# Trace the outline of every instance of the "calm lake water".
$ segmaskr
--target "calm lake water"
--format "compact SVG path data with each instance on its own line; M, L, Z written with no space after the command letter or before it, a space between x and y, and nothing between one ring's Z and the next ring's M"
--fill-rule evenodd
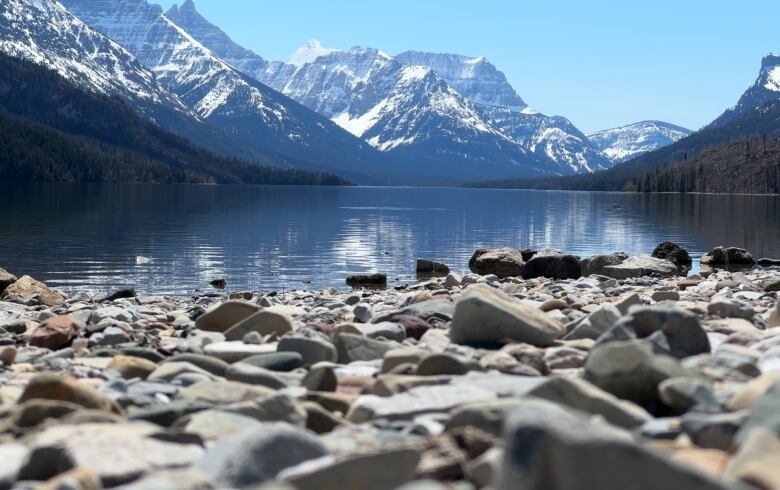
M475 248L504 246L559 249L584 256L621 250L634 254L649 254L660 241L673 240L687 248L696 258L716 245L743 246L758 256L780 257L780 197L680 195L652 195L423 188L350 188L40 184L0 184L0 266L18 275L29 274L52 285L74 290L105 291L120 286L134 286L142 294L188 294L197 289L207 289L209 280L225 276L231 290L253 289L270 290L345 288L345 277L352 272L387 271L394 282L412 282L416 257L440 260L463 272Z

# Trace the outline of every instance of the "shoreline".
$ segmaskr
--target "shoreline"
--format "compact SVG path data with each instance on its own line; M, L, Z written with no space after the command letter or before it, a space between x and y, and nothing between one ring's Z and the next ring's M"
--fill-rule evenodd
M780 267L733 272L718 269L689 277L649 275L615 278L582 269L581 277L564 279L514 276L505 251L501 261L492 261L498 251L476 252L471 268L493 268L494 274L444 274L404 289L293 291L281 294L218 291L184 298L139 297L127 289L104 299L78 293L66 298L22 276L9 286L13 292L36 290L34 300L0 301L0 412L0 452L8 469L0 474L0 488L21 481L86 478L108 487L134 483L139 488L243 488L276 481L295 489L336 488L348 478L358 488L394 489L412 481L428 480L431 490L453 481L474 489L494 485L525 467L539 481L551 481L563 472L604 475L626 482L645 476L673 489L692 479L710 481L708 488L726 489L740 478L756 478L772 467L740 463L757 448L753 430L758 416L773 401L771 388L780 368ZM515 435L531 430L547 441L546 465L524 465L540 448L515 449ZM523 274L545 262L544 273L561 275L567 260L517 250L516 261L524 260ZM603 451L635 459L633 474L589 456ZM584 265L609 274L634 274L608 269L612 255ZM621 271L664 264L634 257ZM735 428L712 439L712 431L725 420ZM574 467L557 467L561 457L569 457ZM727 462L745 471L722 473ZM102 464L108 450L112 464Z

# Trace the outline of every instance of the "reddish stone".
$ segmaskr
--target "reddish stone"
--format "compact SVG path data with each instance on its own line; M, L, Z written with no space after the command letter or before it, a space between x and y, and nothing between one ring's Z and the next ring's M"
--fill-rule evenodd
M79 333L79 325L71 315L60 316L49 319L40 324L30 335L30 344L37 347L46 348L52 350L58 350L69 346Z
M388 321L402 325L406 331L407 337L413 338L419 341L427 331L433 327L430 324L421 318L409 315L396 315L388 319Z

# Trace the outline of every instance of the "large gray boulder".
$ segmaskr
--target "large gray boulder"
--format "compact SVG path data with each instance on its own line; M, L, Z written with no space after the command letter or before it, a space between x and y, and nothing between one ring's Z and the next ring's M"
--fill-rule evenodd
M515 249L511 248L503 248L499 249L477 249L469 262L469 267L472 272L482 275L489 275L494 274L500 278L515 277L521 277L523 272L523 267L526 260L530 260L532 253L526 250Z
M604 275L604 268L610 266L619 265L629 258L628 254L622 252L618 252L607 255L600 255L584 258L580 260L582 276L599 275Z
M208 449L205 455L195 464L195 468L210 476L215 482L227 488L245 488L267 482L277 477L281 471L308 461L329 455L328 448L312 433L283 424L265 424L220 441Z
M654 275L664 277L672 277L680 274L680 269L673 263L667 260L644 256L638 256L629 258L617 265L603 266L601 274L618 280Z
M450 332L452 342L462 344L495 343L509 340L544 347L551 345L566 332L564 326L559 322L538 309L528 306L498 290L485 285L476 285L469 288L458 300Z
M504 435L507 446L495 486L496 490L595 490L618 489L644 490L673 489L698 490L725 490L729 487L692 468L678 464L636 444L629 433L615 428L597 419L589 420L549 402L537 401L525 401L509 417Z

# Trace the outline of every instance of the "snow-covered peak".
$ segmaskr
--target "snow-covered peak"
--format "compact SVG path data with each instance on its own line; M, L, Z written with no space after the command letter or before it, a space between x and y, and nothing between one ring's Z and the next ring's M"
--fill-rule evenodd
M721 116L707 127L720 127L732 121L741 115L748 113L770 103L780 100L780 56L770 53L762 59L761 67L756 81L741 97L735 106L728 109Z
M591 142L605 154L611 160L616 163L624 162L645 153L662 148L690 135L692 131L682 127L659 121L644 121L621 127L604 130L588 136Z
M299 67L308 63L314 62L318 58L329 54L334 51L333 49L325 48L320 41L316 39L312 39L302 45L293 53L288 62L290 64Z
M763 58L761 72L759 76L759 81L758 83L763 85L763 87L772 92L780 92L780 56L773 54L769 54Z
M518 111L522 111L528 106L509 83L505 75L484 57L472 57L454 54L429 53L416 51L408 51L395 57L400 61L407 64L428 66L438 75L457 91L477 104L506 107Z

